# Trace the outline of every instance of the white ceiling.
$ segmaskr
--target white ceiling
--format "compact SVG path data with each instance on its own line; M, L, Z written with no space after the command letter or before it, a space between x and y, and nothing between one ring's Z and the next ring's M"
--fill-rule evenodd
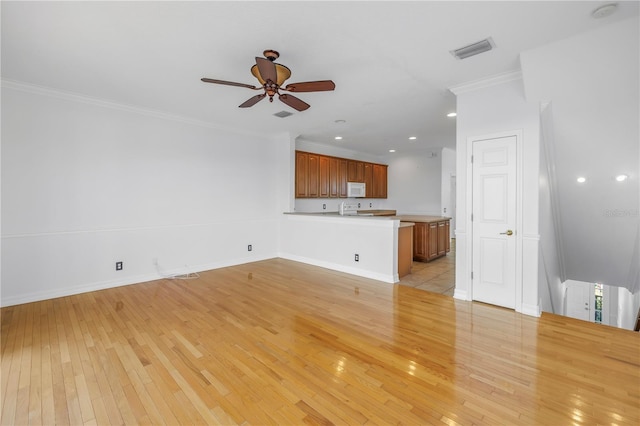
M622 2L614 15L601 21L589 17L592 10L605 2L579 1L473 2L360 2L16 2L2 1L2 78L167 113L224 126L266 134L289 133L317 143L335 144L334 135L344 136L339 146L374 155L384 155L390 147L402 152L455 146L455 120L445 116L455 109L455 98L446 88L519 68L519 53L638 13L638 2ZM256 85L249 69L265 49L275 49L282 55L278 61L292 69L291 82L331 79L337 84L335 92L303 93L296 95L312 105L308 111L298 113L279 101L263 101L246 110L236 107L257 92L242 88L201 83L202 76ZM455 60L449 51L491 36L497 49L465 60ZM296 113L283 120L272 115L283 110ZM408 136L418 136L415 142L408 142Z

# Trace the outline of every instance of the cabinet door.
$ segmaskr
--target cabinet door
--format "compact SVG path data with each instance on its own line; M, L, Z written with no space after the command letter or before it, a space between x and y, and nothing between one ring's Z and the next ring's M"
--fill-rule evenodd
M339 197L339 180L338 176L339 172L339 160L333 157L329 157L329 197L334 198Z
M348 161L345 159L338 159L338 189L339 197L343 198L347 198L347 188L348 166Z
M433 259L438 257L438 222L428 224L429 229L428 232L428 243L427 254L429 259Z
M348 167L348 171L347 178L349 182L356 182L357 180L357 164L358 162L353 160L349 160L347 161Z
M414 246L413 255L414 259L424 261L428 260L427 248L428 242L428 224L424 223L415 223L414 229L413 242Z
M308 195L307 185L308 177L308 154L301 152L296 152L296 159L295 182L295 198L306 198Z
M448 236L446 232L446 221L441 221L443 222L438 222L437 235L438 242L437 247L438 256L445 256L447 251L446 248Z
M361 183L365 182L365 178L364 169L365 163L363 162L358 161L356 164L356 182L360 182Z
M364 163L364 180L366 193L366 197L369 198L373 198L373 164L369 163Z
M450 226L450 221L448 220L447 219L445 227L446 231L445 230L446 236L446 244L445 249L446 253L450 252L451 248L451 242L450 231L451 233Z
M319 156L319 194L318 194L320 198L328 198L330 195L330 168L329 157Z
M380 198L387 198L388 196L388 167L385 165L382 166L381 175L381 187Z
M308 154L308 188L307 195L308 197L317 198L319 195L319 156L315 154Z
M372 196L375 198L387 198L387 165L373 164L373 192Z

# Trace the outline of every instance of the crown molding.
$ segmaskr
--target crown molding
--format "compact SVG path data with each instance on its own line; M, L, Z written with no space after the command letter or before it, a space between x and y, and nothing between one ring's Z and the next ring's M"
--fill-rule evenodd
M4 89L10 89L28 93L80 103L132 113L165 120L233 133L257 137L265 137L262 134L244 129L239 129L186 117L148 108L120 103L113 101L81 94L13 80L5 79L1 79L1 87Z
M456 85L448 88L449 91L456 95L490 87L506 83L511 81L522 80L522 70L515 70L502 73L486 78Z

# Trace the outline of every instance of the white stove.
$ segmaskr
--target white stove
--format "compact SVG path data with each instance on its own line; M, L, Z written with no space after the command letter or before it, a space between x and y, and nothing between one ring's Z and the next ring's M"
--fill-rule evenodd
M358 213L358 203L341 202L339 208L339 214L342 215L357 215Z

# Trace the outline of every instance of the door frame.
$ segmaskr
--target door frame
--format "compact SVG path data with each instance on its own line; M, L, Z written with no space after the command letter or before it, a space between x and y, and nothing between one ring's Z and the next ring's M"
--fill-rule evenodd
M523 133L522 129L513 130L489 134L467 137L466 182L466 204L465 227L467 230L468 241L464 255L466 264L469 268L467 300L473 301L473 281L471 277L473 262L473 223L471 219L471 214L473 210L473 166L472 161L473 147L473 143L477 141L510 137L516 137L516 225L514 230L516 239L515 268L516 281L515 286L515 311L522 313L523 288L523 207Z

